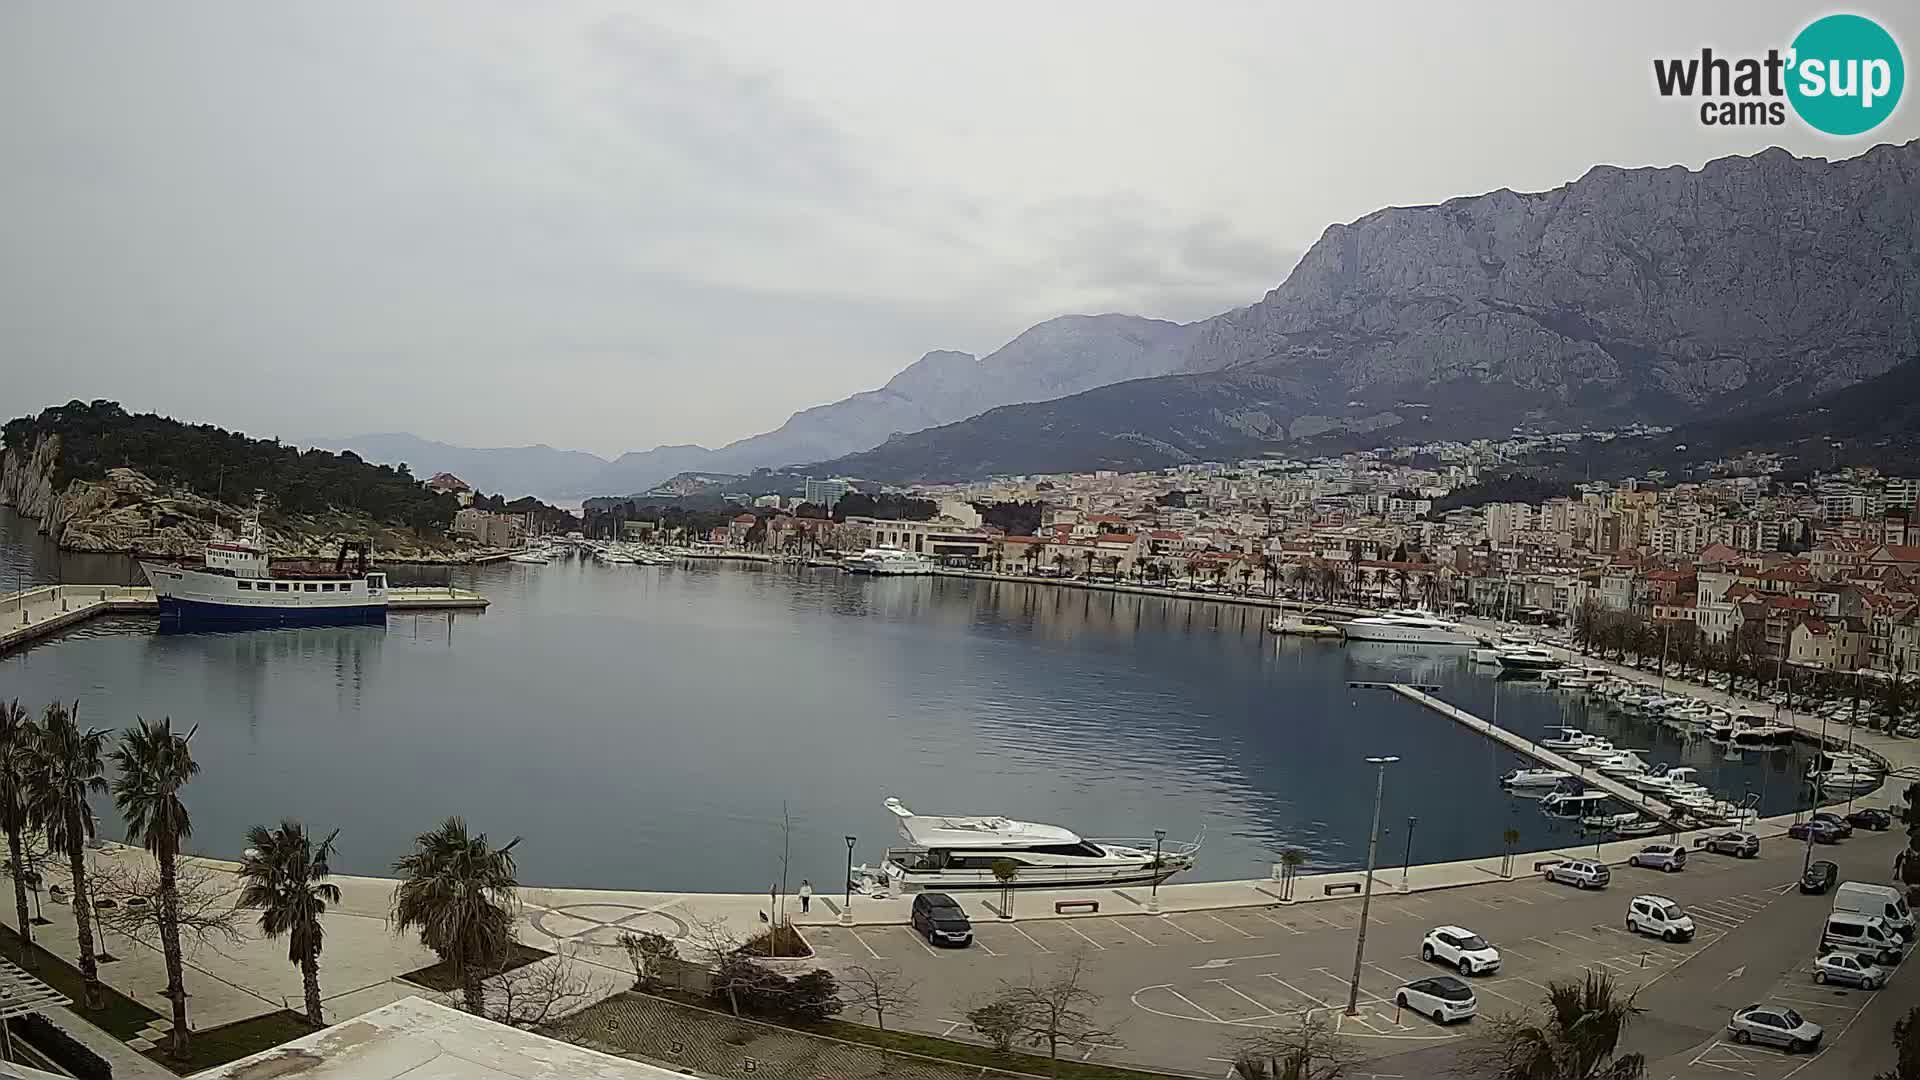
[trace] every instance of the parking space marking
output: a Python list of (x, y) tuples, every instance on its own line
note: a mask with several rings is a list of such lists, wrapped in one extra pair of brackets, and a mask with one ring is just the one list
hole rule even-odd
[(883, 956), (873, 949), (872, 945), (861, 935), (857, 929), (848, 928), (849, 932), (858, 941), (869, 954), (872, 959), (877, 960), (885, 959)]
[(1049, 954), (1053, 951), (1048, 948), (1016, 925), (1007, 922), (1007, 927), (1013, 930), (1032, 944), (1043, 954)]
[(1294, 993), (1307, 1000), (1315, 1002), (1319, 1007), (1331, 1009), (1331, 1004), (1316, 996), (1299, 989), (1277, 975), (1269, 973), (1261, 976), (1270, 979)]
[(998, 957), (1002, 955), (994, 950), (985, 941), (976, 931), (973, 939), (974, 943), (987, 953), (989, 956)]
[(1509, 945), (1500, 947), (1503, 953), (1511, 954), (1529, 962), (1535, 962), (1536, 958)]
[(1529, 937), (1528, 940), (1547, 947), (1561, 953), (1569, 955), (1573, 955), (1569, 950), (1545, 940), (1537, 937)]
[(1341, 924), (1318, 915), (1309, 913), (1311, 917), (1329, 927), (1336, 929), (1347, 929)]
[(1597, 939), (1591, 937), (1572, 930), (1563, 930), (1558, 932), (1585, 941), (1591, 944), (1598, 944)]
[(1170, 925), (1184, 933), (1198, 942), (1205, 944), (1209, 944), (1213, 943), (1212, 939), (1205, 938), (1176, 921), (1171, 917), (1167, 917), (1164, 921), (1166, 925)]
[(1531, 1008), (1531, 1003), (1511, 996), (1493, 988), (1496, 984), (1490, 981), (1483, 981), (1475, 984), (1476, 988), (1483, 990), (1487, 993), (1513, 1004), (1525, 1008)]
[(1208, 980), (1263, 1011), (1263, 1016), (1247, 1018), (1253, 1020), (1268, 1019), (1281, 1015), (1269, 1006), (1237, 989), (1224, 979)]
[(1194, 1002), (1176, 989), (1170, 986), (1161, 986), (1167, 993), (1185, 1003), (1202, 1014), (1207, 1018), (1216, 1023), (1228, 1023), (1215, 1014)]
[(905, 927), (897, 927), (901, 932), (907, 934), (910, 938), (931, 956), (938, 956), (939, 954), (917, 933)]
[(1117, 919), (1111, 924), (1131, 935), (1150, 947), (1159, 947), (1159, 943), (1155, 942), (1127, 926), (1125, 920)]
[(1305, 931), (1300, 930), (1280, 920), (1261, 912), (1256, 911), (1252, 913), (1262, 919), (1295, 935), (1303, 935)]
[(1078, 936), (1098, 950), (1105, 951), (1107, 947), (1101, 944), (1072, 925), (1071, 920), (1061, 920), (1061, 925)]
[(1210, 913), (1201, 913), (1207, 918), (1223, 927), (1241, 935), (1245, 938), (1252, 939), (1257, 936), (1241, 928), (1230, 924)]

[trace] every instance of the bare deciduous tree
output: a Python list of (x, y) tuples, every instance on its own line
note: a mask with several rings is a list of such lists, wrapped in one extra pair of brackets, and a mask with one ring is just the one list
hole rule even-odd
[(554, 956), (498, 974), (485, 980), (485, 1014), (489, 1019), (521, 1028), (538, 1029), (590, 1003), (595, 995), (596, 982), (578, 961), (576, 951), (563, 951)]
[[(876, 1028), (886, 1031), (885, 1020), (888, 1014), (910, 1010), (917, 1004), (915, 993), (917, 984), (898, 971), (857, 965), (850, 968), (843, 974), (844, 984), (843, 998), (855, 1009), (873, 1015)], [(887, 1061), (887, 1052), (883, 1045), (881, 1052), (883, 1064)]]
[[(162, 945), (161, 908), (161, 871), (157, 864), (130, 854), (125, 858), (97, 862), (90, 877), (96, 921), (102, 932), (112, 932), (158, 950)], [(217, 871), (195, 858), (183, 856), (178, 861), (174, 884), (179, 939), (220, 951), (220, 946), (240, 943), (249, 913), (235, 906), (239, 884), (234, 875)]]
[(1237, 1039), (1233, 1046), (1234, 1073), (1241, 1080), (1338, 1080), (1351, 1074), (1364, 1059), (1355, 1046), (1340, 1040), (1329, 1023), (1304, 1015), (1280, 1028), (1252, 1032)]
[(1046, 1046), (1053, 1071), (1057, 1072), (1058, 1057), (1060, 1046), (1091, 1048), (1098, 1045), (1117, 1045), (1114, 1030), (1095, 1024), (1090, 1011), (1099, 1004), (1100, 996), (1083, 985), (1086, 963), (1084, 955), (1075, 953), (1068, 956), (1049, 977), (1031, 972), (1024, 981), (1003, 983), (995, 999), (1010, 1006), (1019, 1018), (1019, 1033), (1031, 1046)]

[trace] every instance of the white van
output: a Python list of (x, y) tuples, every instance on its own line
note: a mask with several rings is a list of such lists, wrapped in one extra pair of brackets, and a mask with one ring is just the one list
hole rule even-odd
[(1906, 901), (1899, 890), (1889, 886), (1850, 882), (1842, 882), (1835, 891), (1833, 909), (1834, 913), (1848, 913), (1879, 917), (1910, 943), (1915, 937), (1915, 923)]
[(1898, 963), (1903, 955), (1902, 940), (1899, 934), (1880, 917), (1849, 913), (1836, 913), (1831, 915), (1824, 926), (1819, 952), (1824, 953), (1838, 951), (1872, 957), (1878, 962), (1889, 966)]

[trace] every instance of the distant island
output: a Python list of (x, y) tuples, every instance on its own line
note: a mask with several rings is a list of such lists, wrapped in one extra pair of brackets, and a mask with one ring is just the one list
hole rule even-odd
[(331, 556), (343, 538), (370, 539), (378, 556), (388, 561), (457, 562), (473, 557), (481, 547), (451, 534), (456, 516), (469, 501), (499, 511), (532, 513), (548, 527), (565, 513), (531, 499), (514, 501), (429, 486), (405, 467), (369, 463), (350, 452), (305, 450), (203, 424), (189, 424), (152, 413), (130, 413), (114, 401), (73, 402), (6, 422), (0, 458), (0, 503), (31, 519), (64, 550), (194, 556), (219, 530), (232, 528), (258, 495), (263, 498), (262, 527), (271, 550), (278, 556)]

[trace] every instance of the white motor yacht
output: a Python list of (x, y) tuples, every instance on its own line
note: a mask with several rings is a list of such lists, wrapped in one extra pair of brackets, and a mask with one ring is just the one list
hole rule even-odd
[(1597, 766), (1599, 772), (1612, 777), (1621, 778), (1642, 774), (1647, 771), (1648, 765), (1640, 756), (1640, 750), (1622, 748), (1612, 760), (1600, 762)]
[(1503, 787), (1514, 788), (1555, 788), (1562, 782), (1572, 778), (1572, 774), (1562, 770), (1541, 768), (1514, 769), (1499, 780)]
[(847, 558), (844, 565), (849, 572), (881, 576), (902, 576), (931, 574), (934, 569), (933, 561), (924, 555), (889, 546), (867, 548), (861, 554)]
[(1481, 644), (1482, 638), (1461, 624), (1430, 613), (1412, 609), (1400, 609), (1384, 615), (1361, 617), (1338, 624), (1348, 640), (1359, 641), (1444, 646), (1469, 646)]
[(1502, 669), (1509, 671), (1538, 672), (1562, 666), (1562, 661), (1547, 648), (1535, 645), (1498, 649), (1496, 657)]
[[(892, 796), (884, 802), (909, 846), (888, 849), (879, 867), (854, 867), (853, 882), (864, 890), (877, 884), (897, 893), (933, 890), (1107, 886), (1160, 882), (1194, 865), (1200, 842), (1160, 842), (1158, 855), (1154, 839), (1088, 839), (1058, 826), (980, 815), (918, 815)], [(1017, 874), (1004, 884), (994, 873), (995, 863), (1013, 862)]]

